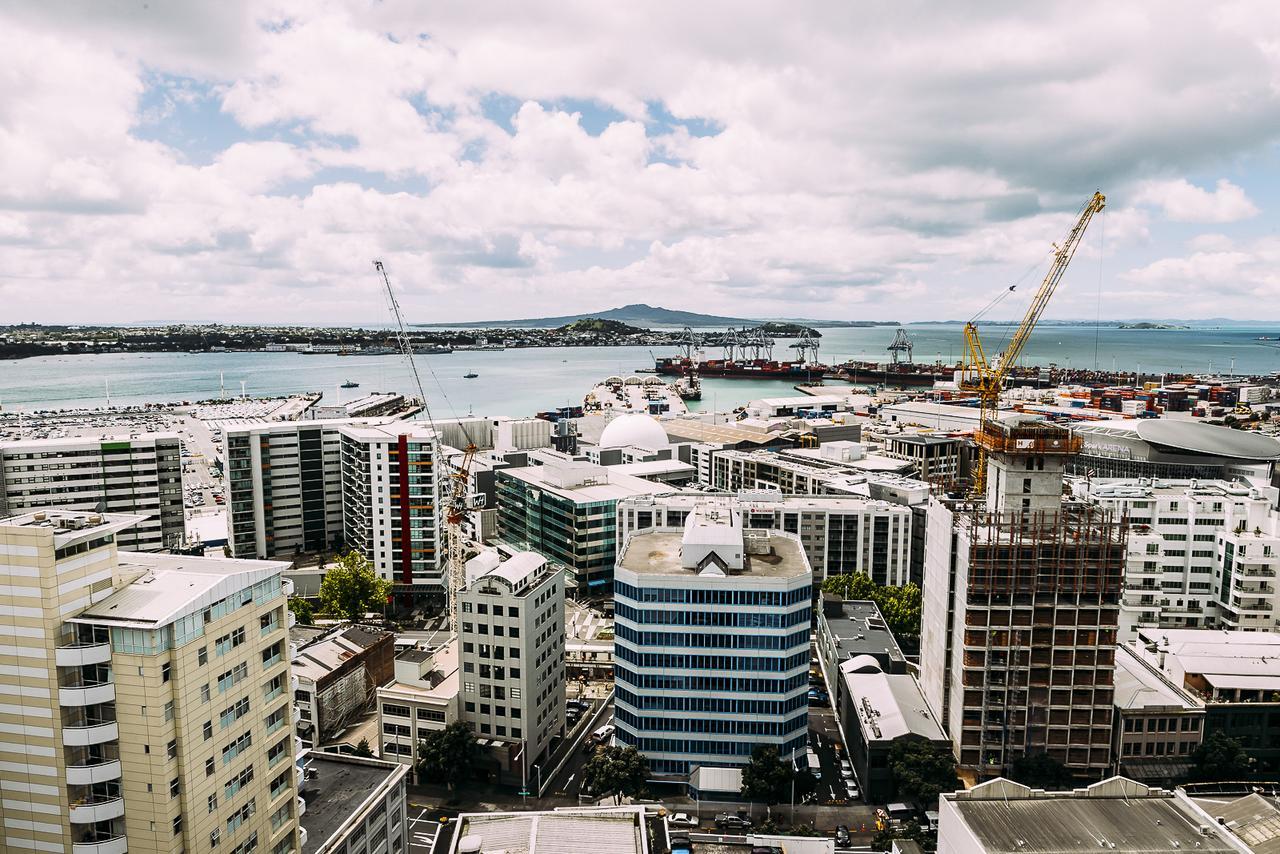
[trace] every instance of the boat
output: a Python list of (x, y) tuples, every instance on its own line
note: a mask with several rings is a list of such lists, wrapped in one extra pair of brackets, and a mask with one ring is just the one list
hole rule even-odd
[(696, 372), (695, 372), (677, 379), (673, 384), (674, 388), (681, 399), (686, 401), (693, 400), (701, 400), (702, 396), (700, 381)]
[(359, 387), (359, 383), (349, 380), (348, 380), (341, 384), (341, 388), (347, 389)]
[(462, 376), (468, 379), (476, 378), (480, 375), (474, 371), (470, 371)]
[(679, 356), (657, 358), (653, 372), (664, 375), (687, 376), (691, 374), (721, 378), (774, 379), (795, 381), (802, 379), (806, 380), (822, 377), (832, 369), (826, 365), (801, 361), (781, 361), (762, 359), (739, 360), (723, 359), (712, 359), (701, 361)]

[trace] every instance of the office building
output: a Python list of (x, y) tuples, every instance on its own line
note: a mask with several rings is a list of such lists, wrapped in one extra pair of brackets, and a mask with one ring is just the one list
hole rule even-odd
[(0, 516), (47, 507), (63, 507), (92, 512), (120, 513), (142, 517), (137, 524), (118, 533), (118, 547), (134, 551), (159, 551), (182, 548), (186, 537), (180, 437), (175, 433), (163, 432), (96, 437), (20, 440), (0, 442)]
[(1118, 854), (1168, 854), (1179, 850), (1216, 854), (1239, 854), (1247, 851), (1229, 831), (1203, 819), (1185, 798), (1165, 789), (1149, 787), (1119, 776), (1080, 789), (1046, 792), (1003, 779), (990, 780), (966, 791), (943, 794), (939, 800), (938, 854), (1029, 854), (1033, 852), (1068, 852), (1109, 851)]
[(1071, 484), (1075, 496), (1127, 518), (1130, 525), (1125, 590), (1121, 608), (1121, 642), (1134, 640), (1138, 628), (1162, 627), (1177, 628), (1218, 627), (1229, 629), (1273, 630), (1277, 622), (1276, 568), (1280, 563), (1280, 518), (1274, 509), (1277, 497), (1275, 487), (1256, 487), (1233, 481), (1127, 479), (1094, 481), (1080, 479)]
[(372, 704), (376, 689), (394, 679), (395, 637), (392, 632), (359, 626), (339, 627), (298, 647), (292, 662), (292, 672), (297, 684), (293, 697), (299, 713), (297, 729), (303, 747), (325, 745), (362, 715)]
[(804, 752), (807, 742), (807, 708), (812, 582), (812, 572), (797, 536), (783, 531), (745, 529), (740, 511), (708, 505), (692, 510), (683, 527), (641, 529), (627, 537), (615, 570), (615, 621), (616, 741), (644, 752), (655, 774), (685, 776), (699, 766), (744, 766), (756, 744), (774, 745), (785, 762)]
[(446, 644), (431, 650), (413, 648), (402, 652), (394, 661), (394, 681), (376, 690), (381, 738), (380, 754), (383, 758), (411, 766), (416, 763), (416, 745), (432, 732), (440, 730), (460, 719), (459, 642), (451, 638)]
[(111, 514), (80, 515), (51, 508), (0, 519), (0, 578), (7, 621), (5, 653), (13, 663), (0, 674), (8, 739), (0, 743), (0, 788), (5, 792), (0, 847), (3, 851), (198, 852), (297, 852), (295, 741), (291, 711), (283, 564), (117, 551), (116, 537), (138, 518)]
[(407, 813), (407, 780), (409, 769), (401, 763), (311, 750), (301, 760), (303, 778), (299, 787), (302, 800), (300, 827), (305, 834), (300, 854), (401, 854), (409, 850), (409, 825)]
[(491, 852), (518, 852), (526, 854), (653, 854), (660, 850), (651, 828), (655, 822), (649, 818), (643, 805), (561, 808), (550, 811), (532, 811), (465, 813), (458, 815), (451, 845), (445, 854), (487, 854)]
[(960, 475), (960, 462), (963, 440), (958, 437), (903, 432), (885, 435), (884, 440), (884, 454), (889, 457), (909, 461), (913, 466), (912, 476), (929, 483), (953, 484)]
[(1151, 784), (1174, 784), (1188, 779), (1193, 770), (1192, 757), (1202, 742), (1205, 713), (1204, 704), (1184, 689), (1171, 683), (1165, 675), (1137, 654), (1132, 646), (1122, 643), (1117, 648), (1115, 678), (1115, 704), (1117, 713), (1114, 728), (1113, 754), (1117, 757), (1120, 773), (1129, 778)]
[[(481, 740), (509, 744), (512, 750), (497, 752), (504, 772), (518, 773), (532, 782), (553, 738), (563, 733), (565, 721), (565, 649), (563, 572), (538, 554), (523, 551), (502, 562), (496, 550), (486, 550), (466, 564), (466, 585), (458, 594), (462, 719), (468, 722)], [(520, 753), (522, 767), (514, 768), (504, 760)]]
[(890, 763), (890, 755), (896, 742), (905, 739), (925, 740), (945, 749), (950, 749), (950, 740), (943, 731), (938, 719), (925, 700), (916, 677), (906, 673), (890, 673), (882, 671), (873, 659), (847, 660), (836, 669), (837, 693), (833, 695), (833, 705), (838, 711), (838, 723), (863, 797), (867, 803), (889, 803), (898, 798), (897, 784)]
[(344, 546), (359, 551), (369, 560), (380, 577), (395, 582), (395, 592), (400, 595), (442, 595), (444, 591), (437, 524), (440, 484), (435, 472), (438, 447), (436, 430), (416, 422), (392, 422), (384, 424), (351, 424), (340, 426)]
[(1027, 416), (1011, 416), (985, 425), (976, 438), (987, 451), (986, 496), (971, 502), (932, 501), (929, 510), (921, 646), (921, 674), (927, 700), (942, 716), (960, 765), (981, 778), (1001, 776), (1020, 755), (1045, 751), (1082, 777), (1102, 775), (1111, 765), (1114, 655), (1125, 566), (1125, 528), (1109, 510), (1062, 502), (1063, 461), (1080, 447), (1067, 429)]
[(495, 479), (498, 502), (498, 530), (501, 541), (519, 548), (533, 550), (562, 565), (567, 570), (566, 583), (581, 595), (606, 596), (610, 593), (617, 546), (616, 527), (616, 504), (621, 499), (670, 491), (671, 487), (611, 471), (607, 468), (582, 462), (560, 461), (541, 465), (497, 470)]
[(733, 497), (710, 493), (684, 492), (638, 496), (618, 502), (618, 539), (648, 527), (682, 527), (691, 512), (700, 505), (711, 504), (740, 511), (746, 529), (775, 529), (797, 534), (817, 580), (839, 574), (864, 573), (880, 584), (899, 585), (910, 581), (910, 548), (913, 516), (910, 508), (890, 501), (830, 495), (792, 496), (773, 490), (744, 491)]
[(880, 670), (887, 673), (904, 673), (908, 670), (906, 659), (875, 602), (863, 600), (845, 600), (824, 592), (821, 596), (819, 612), (814, 641), (818, 659), (832, 696), (836, 696), (836, 672), (841, 665), (850, 660), (873, 661)]

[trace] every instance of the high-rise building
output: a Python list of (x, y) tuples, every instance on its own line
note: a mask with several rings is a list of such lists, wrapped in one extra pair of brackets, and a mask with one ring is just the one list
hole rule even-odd
[(612, 471), (606, 467), (580, 462), (550, 462), (544, 465), (502, 469), (496, 471), (496, 490), (498, 498), (498, 532), (501, 540), (515, 547), (534, 550), (563, 565), (569, 572), (565, 582), (583, 595), (606, 596), (610, 593), (617, 546), (616, 505), (620, 499), (669, 491), (671, 487)]
[(370, 560), (380, 577), (395, 582), (397, 593), (422, 594), (442, 594), (444, 586), (440, 568), (437, 517), (440, 486), (435, 470), (439, 446), (436, 432), (424, 424), (412, 422), (393, 422), (385, 424), (347, 425), (340, 427), (344, 542), (347, 547), (360, 551)]
[(466, 564), (466, 585), (458, 594), (462, 719), (469, 723), (480, 740), (505, 742), (521, 746), (522, 777), (536, 779), (535, 765), (542, 762), (552, 739), (563, 732), (565, 720), (565, 648), (563, 571), (538, 554), (523, 551), (500, 563), (496, 550), (486, 550)]
[(700, 505), (714, 504), (739, 511), (745, 529), (774, 529), (797, 534), (817, 580), (838, 574), (865, 573), (879, 584), (900, 585), (909, 582), (913, 515), (910, 507), (888, 501), (832, 495), (792, 496), (769, 490), (744, 491), (735, 496), (688, 492), (636, 496), (618, 502), (618, 537), (622, 541), (633, 532), (652, 527), (682, 527), (691, 512)]
[(93, 852), (267, 852), (275, 854), (298, 851), (294, 720), (291, 713), (284, 564), (117, 551), (117, 537), (139, 518), (113, 514), (83, 514), (53, 509), (0, 518), (0, 631), (8, 664), (1, 669), (0, 788), (5, 792), (0, 850)]
[(774, 745), (785, 762), (804, 752), (807, 743), (812, 571), (797, 536), (783, 531), (744, 529), (740, 510), (707, 506), (696, 507), (681, 528), (654, 528), (633, 532), (624, 543), (615, 572), (615, 620), (616, 740), (644, 752), (655, 774), (684, 776), (700, 766), (745, 766), (755, 745)]
[(999, 776), (1020, 756), (1044, 751), (1081, 776), (1097, 776), (1111, 768), (1114, 659), (1125, 566), (1125, 528), (1113, 514), (1097, 507), (1062, 502), (1062, 470), (1065, 461), (1080, 445), (1066, 428), (1020, 415), (985, 424), (974, 437), (987, 450), (986, 500), (950, 503), (935, 499), (930, 507), (925, 566), (921, 672), (926, 698), (940, 712), (960, 764), (982, 777)]
[(1208, 627), (1248, 630), (1272, 630), (1277, 624), (1277, 608), (1280, 604), (1275, 578), (1280, 561), (1280, 517), (1274, 509), (1278, 495), (1274, 487), (1256, 487), (1236, 481), (1206, 480), (1158, 480), (1154, 479), (1078, 480), (1071, 483), (1074, 495), (1125, 518), (1129, 521), (1128, 560), (1125, 591), (1121, 606), (1121, 642), (1135, 640), (1138, 628), (1185, 628)]
[(343, 519), (340, 427), (345, 421), (290, 421), (224, 428), (228, 519), (228, 543), (232, 556), (239, 558), (271, 558), (338, 548), (342, 544)]
[(175, 433), (162, 432), (85, 438), (36, 439), (0, 442), (0, 515), (53, 506), (72, 507), (84, 511), (133, 514), (143, 517), (136, 526), (119, 532), (119, 547), (137, 551), (160, 551), (182, 547), (185, 533), (180, 437)]

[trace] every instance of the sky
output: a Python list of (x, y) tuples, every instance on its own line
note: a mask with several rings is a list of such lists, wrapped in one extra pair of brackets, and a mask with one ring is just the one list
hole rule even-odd
[(557, 315), (637, 303), (733, 316), (865, 320), (966, 320), (1015, 283), (996, 315), (1019, 316), (1086, 199), (1101, 189), (1109, 205), (1093, 223), (1045, 316), (1066, 319), (1230, 318), (1280, 320), (1280, 12), (1273, 2), (1029, 3), (807, 2), (467, 2), (76, 0), (0, 3), (0, 323), (384, 323), (390, 316), (371, 260), (384, 260), (409, 322), (425, 323)]

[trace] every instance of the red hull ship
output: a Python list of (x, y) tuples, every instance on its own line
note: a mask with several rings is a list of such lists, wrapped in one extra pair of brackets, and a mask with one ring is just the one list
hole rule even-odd
[(658, 374), (678, 376), (696, 375), (700, 377), (763, 379), (820, 379), (832, 369), (827, 365), (795, 361), (787, 362), (760, 359), (746, 360), (713, 360), (696, 361), (683, 357), (666, 357), (655, 360), (655, 370)]

